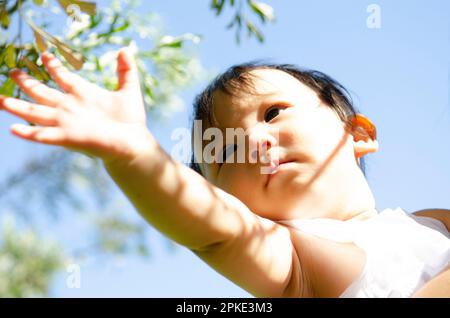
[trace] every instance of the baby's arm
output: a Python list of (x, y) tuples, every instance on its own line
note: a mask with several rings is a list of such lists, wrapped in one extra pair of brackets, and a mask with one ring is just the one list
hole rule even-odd
[(417, 211), (413, 213), (414, 215), (433, 218), (438, 220), (443, 223), (449, 232), (450, 232), (450, 210), (446, 209), (425, 209), (423, 210)]
[(219, 272), (256, 296), (275, 297), (290, 295), (300, 296), (299, 263), (291, 241), (290, 232), (285, 228), (271, 221), (258, 217), (236, 198), (213, 186), (192, 170), (173, 160), (165, 153), (157, 147), (139, 155), (133, 161), (106, 166), (109, 173), (149, 223), (174, 240), (187, 247)]
[(122, 50), (118, 58), (119, 89), (115, 92), (110, 92), (88, 82), (70, 72), (52, 55), (44, 54), (43, 59), (44, 64), (55, 81), (65, 92), (52, 89), (18, 71), (11, 75), (25, 93), (37, 102), (33, 103), (0, 96), (0, 106), (11, 113), (38, 126), (13, 126), (12, 131), (17, 136), (31, 141), (60, 146), (99, 157), (110, 175), (146, 220), (167, 236), (190, 249), (221, 273), (256, 296), (283, 296), (300, 294), (300, 267), (287, 229), (269, 220), (258, 217), (236, 198), (213, 186), (195, 172), (170, 158), (161, 148), (146, 127), (145, 113), (139, 88), (139, 82), (136, 67), (131, 57)]
[(439, 298), (450, 298), (450, 266), (449, 266), (419, 289), (412, 297), (422, 297), (428, 298), (432, 297)]

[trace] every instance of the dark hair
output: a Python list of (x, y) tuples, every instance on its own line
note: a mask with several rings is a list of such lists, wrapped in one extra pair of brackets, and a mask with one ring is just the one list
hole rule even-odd
[[(199, 120), (203, 121), (207, 120), (211, 126), (214, 120), (213, 115), (213, 93), (218, 90), (228, 94), (233, 95), (240, 91), (252, 89), (252, 75), (249, 72), (256, 69), (273, 69), (282, 71), (287, 73), (294, 77), (317, 93), (322, 102), (332, 108), (347, 127), (351, 127), (351, 117), (358, 112), (354, 105), (351, 97), (348, 91), (339, 83), (329, 76), (319, 71), (300, 68), (291, 64), (274, 64), (255, 62), (250, 62), (232, 66), (223, 73), (217, 76), (201, 93), (196, 96), (193, 106), (193, 120)], [(200, 174), (202, 174), (199, 166), (194, 157), (193, 152), (189, 166)], [(365, 176), (365, 161), (362, 156), (360, 159), (360, 168)], [(192, 134), (194, 131), (194, 126), (192, 126)]]

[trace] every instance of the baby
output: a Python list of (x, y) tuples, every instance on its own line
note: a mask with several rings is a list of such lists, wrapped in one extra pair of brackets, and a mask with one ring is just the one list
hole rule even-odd
[[(0, 96), (0, 107), (36, 126), (16, 125), (11, 126), (12, 133), (21, 138), (41, 143), (61, 146), (100, 158), (109, 174), (147, 221), (171, 239), (187, 247), (217, 271), (254, 295), (260, 297), (374, 297), (450, 296), (450, 210), (424, 210), (410, 215), (401, 209), (377, 211), (374, 198), (363, 173), (363, 156), (378, 149), (375, 127), (370, 120), (355, 111), (343, 87), (321, 72), (301, 70), (289, 65), (245, 64), (231, 68), (207, 87), (195, 100), (193, 134), (194, 154), (191, 165), (193, 170), (173, 160), (158, 144), (146, 127), (146, 116), (141, 94), (138, 75), (132, 56), (125, 48), (118, 53), (118, 89), (113, 92), (107, 91), (68, 71), (52, 54), (44, 53), (41, 60), (62, 91), (55, 90), (31, 78), (19, 70), (11, 71), (11, 77), (35, 103)], [(242, 139), (224, 138), (231, 129), (245, 131)]]

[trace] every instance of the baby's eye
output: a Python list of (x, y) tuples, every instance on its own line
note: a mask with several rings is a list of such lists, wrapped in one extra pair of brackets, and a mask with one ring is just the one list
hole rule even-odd
[(230, 144), (225, 147), (222, 152), (222, 163), (226, 162), (226, 159), (236, 151), (237, 147), (237, 145), (235, 144)]
[(272, 106), (274, 107), (270, 107), (266, 112), (264, 116), (264, 121), (267, 122), (271, 121), (274, 118), (281, 112), (279, 111), (283, 109), (286, 107), (280, 106)]

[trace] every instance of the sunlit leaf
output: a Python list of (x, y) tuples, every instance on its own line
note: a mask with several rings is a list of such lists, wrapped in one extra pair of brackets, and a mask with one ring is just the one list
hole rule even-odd
[(9, 44), (6, 48), (5, 50), (4, 61), (8, 68), (14, 68), (16, 65), (16, 52), (15, 48), (13, 44)]
[(33, 30), (33, 31), (37, 33), (54, 45), (55, 45), (58, 51), (66, 60), (69, 64), (77, 70), (81, 69), (83, 65), (84, 61), (84, 56), (80, 53), (75, 51), (66, 44), (59, 40), (55, 37), (35, 25), (31, 21), (27, 21), (30, 26)]
[(33, 2), (37, 5), (41, 6), (43, 4), (44, 0), (33, 0)]
[(37, 47), (40, 52), (45, 52), (48, 48), (47, 44), (45, 40), (41, 34), (35, 31), (34, 30), (34, 35)]
[(69, 64), (77, 70), (81, 69), (84, 63), (84, 58), (82, 54), (73, 50), (65, 44), (59, 41), (56, 41), (58, 42), (53, 43), (57, 48), (59, 53), (64, 57)]
[(12, 79), (8, 78), (7, 79), (0, 88), (0, 94), (7, 96), (12, 96), (14, 92), (15, 84), (15, 83)]
[(0, 10), (0, 23), (3, 29), (7, 29), (10, 23), (10, 19), (8, 14), (4, 7), (1, 7)]
[(122, 25), (119, 27), (114, 29), (113, 31), (114, 33), (124, 31), (130, 26), (130, 22), (128, 20), (124, 22), (123, 25)]
[(48, 75), (43, 71), (32, 61), (25, 56), (24, 55), (21, 59), (24, 63), (26, 66), (35, 77), (40, 80), (47, 81), (50, 79)]
[(225, 2), (225, 0), (213, 0), (211, 4), (211, 6), (215, 11), (216, 9), (216, 15), (220, 15), (221, 12), (224, 6)]
[(58, 0), (59, 3), (66, 13), (70, 16), (75, 13), (73, 9), (75, 6), (79, 8), (80, 11), (87, 13), (87, 14), (92, 16), (96, 15), (96, 3), (94, 2), (85, 1), (69, 0)]
[(262, 22), (266, 22), (266, 18), (269, 21), (274, 21), (275, 17), (274, 16), (274, 12), (273, 8), (269, 5), (265, 3), (250, 0), (249, 3), (252, 10), (260, 17)]
[(168, 36), (164, 36), (160, 41), (158, 47), (166, 47), (179, 48), (182, 46), (183, 40), (183, 39), (176, 37)]

